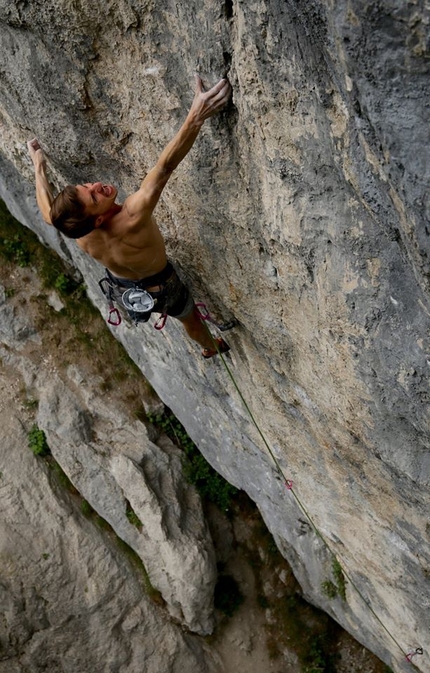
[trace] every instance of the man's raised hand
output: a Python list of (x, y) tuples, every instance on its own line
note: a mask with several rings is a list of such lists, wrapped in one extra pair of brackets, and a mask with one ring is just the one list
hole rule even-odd
[(220, 80), (217, 84), (207, 91), (204, 90), (203, 83), (199, 75), (196, 74), (196, 85), (195, 96), (189, 113), (193, 115), (196, 122), (202, 123), (207, 119), (220, 111), (226, 104), (231, 97), (232, 89), (229, 81), (225, 78)]
[(46, 161), (45, 155), (43, 151), (40, 146), (39, 142), (37, 138), (33, 138), (33, 139), (27, 142), (27, 146), (29, 154), (34, 164), (35, 168), (45, 167)]

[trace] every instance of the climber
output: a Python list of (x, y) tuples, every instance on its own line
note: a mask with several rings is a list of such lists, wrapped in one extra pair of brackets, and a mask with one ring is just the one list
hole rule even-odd
[[(123, 204), (116, 203), (118, 190), (115, 186), (98, 182), (67, 186), (54, 198), (47, 176), (45, 155), (36, 137), (27, 143), (28, 148), (35, 170), (37, 204), (46, 223), (52, 224), (67, 237), (76, 239), (80, 248), (106, 267), (107, 281), (125, 297), (126, 290), (134, 287), (136, 296), (147, 297), (155, 306), (154, 311), (174, 317), (181, 321), (190, 337), (202, 347), (202, 356), (209, 359), (219, 352), (227, 352), (230, 348), (222, 338), (216, 339), (217, 347), (201, 319), (188, 288), (181, 281), (172, 265), (167, 259), (164, 240), (153, 216), (153, 211), (168, 180), (174, 170), (190, 151), (205, 120), (219, 112), (231, 97), (231, 84), (224, 78), (206, 92), (201, 79), (197, 74), (194, 99), (185, 121), (179, 131), (162, 152), (157, 162), (144, 179), (138, 191), (126, 198)], [(150, 313), (132, 313), (133, 317), (145, 321), (149, 318)]]

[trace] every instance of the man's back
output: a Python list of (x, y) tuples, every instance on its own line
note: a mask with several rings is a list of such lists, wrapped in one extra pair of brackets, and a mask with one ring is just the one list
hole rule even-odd
[(111, 271), (115, 276), (136, 280), (150, 276), (161, 271), (166, 265), (167, 261), (164, 241), (154, 217), (150, 216), (145, 222), (140, 221), (138, 226), (133, 226), (133, 222), (128, 213), (126, 201), (119, 212), (113, 215), (109, 220), (86, 236), (77, 240), (79, 247)]

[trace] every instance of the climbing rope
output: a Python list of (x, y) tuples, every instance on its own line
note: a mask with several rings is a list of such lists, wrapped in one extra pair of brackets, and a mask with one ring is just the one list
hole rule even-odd
[[(292, 494), (300, 508), (310, 523), (315, 533), (323, 543), (334, 561), (338, 563), (344, 576), (365, 604), (373, 616), (397, 647), (408, 662), (415, 668), (416, 668), (411, 659), (415, 656), (423, 654), (423, 650), (420, 646), (411, 652), (407, 653), (373, 609), (369, 601), (363, 594), (344, 567), (343, 560), (340, 564), (337, 556), (321, 532), (316, 525), (308, 511), (294, 489), (294, 482), (286, 477), (282, 468), (266, 438), (255, 418), (231, 371), (223, 354), (220, 350), (216, 341), (205, 322), (203, 322), (227, 373), (235, 388), (251, 420), (269, 453), (284, 483), (287, 490)], [(215, 321), (207, 317), (210, 315), (205, 306), (205, 313), (201, 321), (209, 321), (216, 325)]]

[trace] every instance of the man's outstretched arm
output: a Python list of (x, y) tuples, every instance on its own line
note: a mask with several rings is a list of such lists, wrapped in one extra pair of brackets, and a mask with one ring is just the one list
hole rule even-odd
[(193, 145), (205, 120), (219, 112), (225, 106), (231, 95), (231, 86), (227, 79), (220, 80), (216, 85), (205, 93), (201, 78), (196, 74), (196, 88), (194, 100), (185, 121), (179, 131), (162, 152), (156, 164), (144, 179), (139, 190), (128, 198), (124, 204), (130, 217), (136, 224), (147, 221), (156, 205), (163, 189), (175, 169), (188, 153)]
[(37, 137), (28, 142), (27, 145), (29, 153), (34, 165), (36, 182), (36, 198), (38, 206), (44, 219), (47, 224), (52, 224), (50, 216), (51, 207), (54, 199), (51, 188), (48, 181), (46, 173), (46, 159), (37, 139)]

